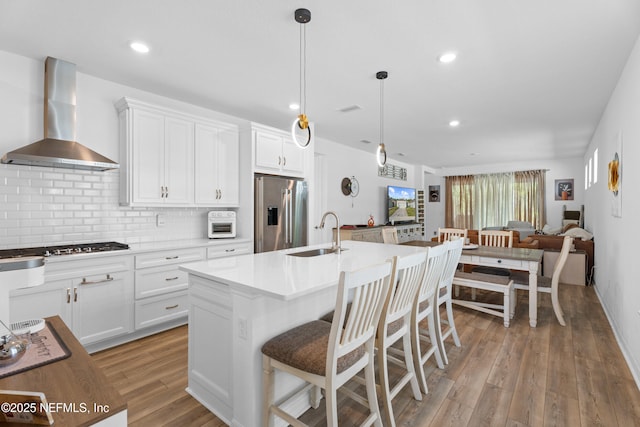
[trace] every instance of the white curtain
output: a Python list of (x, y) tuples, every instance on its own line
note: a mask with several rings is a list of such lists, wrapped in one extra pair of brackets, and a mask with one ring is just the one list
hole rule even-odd
[(481, 229), (485, 227), (499, 227), (506, 226), (509, 221), (514, 220), (531, 222), (535, 228), (540, 229), (545, 221), (544, 185), (545, 179), (545, 170), (540, 170), (502, 173), (446, 177), (445, 212), (445, 225), (449, 227)]

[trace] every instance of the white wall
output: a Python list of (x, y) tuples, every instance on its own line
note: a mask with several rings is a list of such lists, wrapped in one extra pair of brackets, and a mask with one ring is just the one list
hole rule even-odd
[[(441, 203), (427, 203), (427, 236), (432, 236), (438, 227), (444, 226), (444, 176), (467, 175), (507, 172), (529, 170), (546, 169), (546, 223), (553, 228), (561, 227), (562, 209), (565, 204), (568, 210), (579, 210), (584, 201), (584, 167), (582, 158), (568, 158), (546, 161), (525, 161), (506, 164), (498, 164), (453, 168), (444, 168), (436, 170), (431, 174), (425, 172), (424, 179), (425, 190), (430, 185), (441, 185)], [(574, 179), (574, 200), (564, 201), (555, 200), (554, 185), (556, 179)], [(585, 218), (589, 217), (589, 212), (585, 209)]]
[[(640, 162), (640, 40), (638, 39), (598, 126), (585, 157), (584, 162), (598, 149), (598, 182), (587, 190), (585, 195), (586, 225), (592, 229), (595, 235), (596, 268), (595, 273), (596, 290), (601, 300), (626, 357), (634, 373), (636, 382), (640, 387), (640, 287), (638, 283), (638, 272), (635, 266), (638, 254), (640, 206), (638, 191), (640, 184), (640, 168), (636, 168)], [(619, 134), (622, 138), (622, 172), (621, 179), (622, 217), (612, 217), (611, 205), (615, 197), (607, 188), (607, 165), (616, 152)]]
[[(0, 248), (9, 248), (113, 240), (129, 243), (136, 243), (201, 238), (206, 238), (206, 216), (208, 209), (146, 208), (131, 208), (118, 206), (118, 185), (119, 175), (117, 171), (94, 172), (0, 164)], [(114, 103), (124, 95), (205, 117), (241, 124), (243, 120), (77, 72), (77, 139), (84, 145), (114, 160), (119, 162), (118, 119)], [(43, 108), (44, 62), (0, 51), (0, 115), (3, 119), (0, 135), (0, 155), (41, 139), (43, 135)], [(155, 225), (157, 213), (165, 215), (166, 225), (160, 228)]]
[[(388, 162), (395, 165), (407, 168), (407, 181), (378, 177), (378, 168), (374, 151), (376, 147), (372, 146), (371, 153), (333, 142), (317, 138), (315, 148), (316, 156), (323, 156), (324, 170), (324, 182), (326, 194), (326, 209), (335, 211), (339, 215), (341, 224), (366, 224), (370, 214), (374, 216), (375, 225), (383, 224), (386, 219), (386, 186), (395, 185), (420, 189), (422, 185), (419, 181), (417, 186), (415, 180), (420, 178), (416, 174), (416, 167), (390, 158)], [(360, 184), (360, 194), (356, 197), (344, 196), (341, 191), (341, 182), (343, 178), (355, 176)]]
[[(445, 180), (443, 176), (428, 172), (424, 172), (425, 206), (425, 238), (428, 240), (437, 235), (437, 228), (444, 227), (445, 221)], [(440, 186), (440, 202), (433, 202), (429, 200), (429, 186)]]

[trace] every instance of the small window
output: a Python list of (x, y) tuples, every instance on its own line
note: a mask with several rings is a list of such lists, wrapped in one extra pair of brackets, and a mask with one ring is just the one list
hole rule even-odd
[(588, 176), (589, 186), (591, 186), (592, 182), (592, 158), (590, 158), (588, 164)]
[(584, 183), (584, 187), (586, 191), (589, 187), (588, 178), (588, 164), (585, 164), (585, 168)]
[(594, 165), (593, 174), (593, 180), (594, 184), (597, 183), (598, 179), (598, 173), (597, 175), (598, 169), (598, 151), (597, 147), (594, 151), (593, 160), (593, 167)]

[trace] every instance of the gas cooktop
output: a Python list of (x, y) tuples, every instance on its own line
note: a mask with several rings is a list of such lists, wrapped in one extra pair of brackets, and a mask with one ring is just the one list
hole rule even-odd
[(0, 259), (33, 256), (45, 256), (43, 257), (70, 255), (85, 253), (102, 252), (122, 250), (129, 249), (129, 245), (116, 242), (97, 242), (99, 243), (74, 244), (55, 246), (50, 246), (12, 249), (0, 250)]

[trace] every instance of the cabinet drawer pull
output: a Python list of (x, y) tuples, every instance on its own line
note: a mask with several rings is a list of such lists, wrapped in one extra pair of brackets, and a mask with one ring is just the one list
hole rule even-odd
[(234, 248), (232, 249), (227, 249), (224, 251), (230, 253), (228, 252), (233, 252), (237, 249)]
[(74, 288), (74, 302), (77, 302), (78, 298), (78, 295), (77, 288)]
[(172, 256), (168, 257), (165, 257), (166, 260), (178, 259), (180, 257), (178, 256)]
[(502, 263), (502, 261), (503, 260), (499, 259), (498, 258), (497, 263)]
[(165, 307), (166, 310), (170, 310), (178, 307), (179, 305), (180, 304), (176, 304), (174, 305)]
[(87, 281), (86, 277), (85, 279), (84, 277), (82, 281), (80, 284), (82, 285), (97, 284), (112, 281), (115, 279), (109, 274), (107, 274), (105, 279), (94, 281)]
[(178, 276), (174, 276), (176, 277), (165, 278), (165, 281), (171, 281), (179, 279), (179, 277)]
[(286, 166), (286, 157), (283, 156), (283, 166)]
[(67, 288), (67, 303), (69, 304), (71, 301), (71, 289), (69, 288)]
[(278, 156), (278, 164), (280, 167), (282, 160), (281, 156)]

